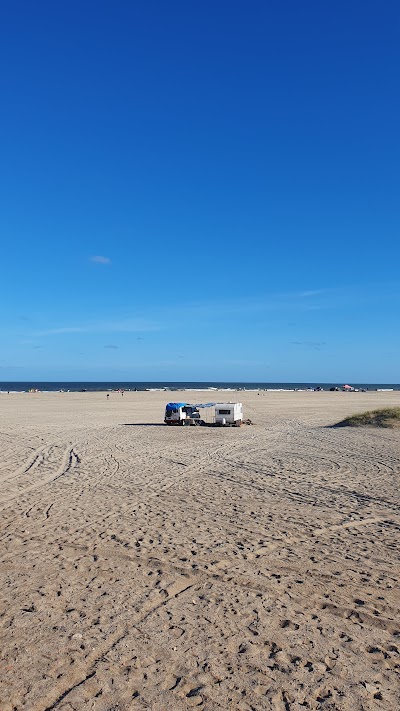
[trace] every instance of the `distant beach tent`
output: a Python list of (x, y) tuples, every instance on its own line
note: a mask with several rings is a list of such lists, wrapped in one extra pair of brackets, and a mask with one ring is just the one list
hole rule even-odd
[(343, 390), (352, 390), (354, 389), (353, 386), (351, 386), (347, 384), (343, 385)]

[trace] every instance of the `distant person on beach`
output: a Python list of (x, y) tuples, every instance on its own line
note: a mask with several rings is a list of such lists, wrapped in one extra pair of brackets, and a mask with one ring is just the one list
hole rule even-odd
[(109, 394), (108, 392), (106, 397), (107, 397), (108, 400), (109, 396)]

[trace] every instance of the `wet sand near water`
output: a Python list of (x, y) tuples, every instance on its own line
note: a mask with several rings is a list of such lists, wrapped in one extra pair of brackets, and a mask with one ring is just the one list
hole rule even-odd
[[(399, 541), (400, 523), (400, 430), (329, 427), (349, 414), (400, 403), (400, 393), (219, 393), (218, 399), (240, 399), (253, 425), (236, 428), (167, 427), (162, 424), (164, 407), (171, 394), (160, 392), (123, 393), (97, 393), (28, 393), (0, 395), (0, 566), (2, 583), (0, 587), (0, 711), (95, 711), (217, 709), (299, 711), (303, 709), (390, 710), (399, 709), (400, 631)], [(210, 393), (173, 393), (174, 400), (210, 401)]]

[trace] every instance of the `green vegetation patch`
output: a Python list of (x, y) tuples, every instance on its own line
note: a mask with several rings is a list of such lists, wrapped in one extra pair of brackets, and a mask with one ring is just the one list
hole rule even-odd
[(391, 407), (393, 408), (388, 408), (364, 412), (364, 413), (353, 415), (336, 424), (336, 426), (348, 426), (352, 427), (369, 426), (391, 428), (400, 428), (400, 407)]

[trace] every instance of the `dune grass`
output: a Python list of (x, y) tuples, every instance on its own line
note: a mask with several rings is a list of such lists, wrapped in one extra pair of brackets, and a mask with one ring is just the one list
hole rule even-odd
[(390, 407), (392, 408), (387, 408), (369, 411), (351, 416), (336, 424), (336, 426), (348, 426), (352, 427), (369, 426), (389, 428), (400, 428), (400, 407)]

